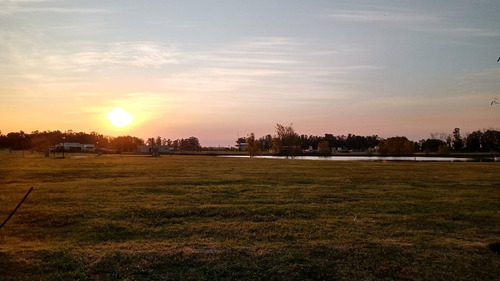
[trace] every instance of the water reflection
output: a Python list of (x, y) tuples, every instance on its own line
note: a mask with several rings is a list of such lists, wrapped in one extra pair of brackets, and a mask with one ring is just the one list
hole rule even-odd
[[(327, 157), (319, 156), (297, 156), (292, 159), (305, 160), (311, 160), (334, 161), (405, 161), (428, 162), (465, 162), (476, 161), (476, 159), (472, 158), (446, 157), (439, 157), (417, 156), (325, 156)], [(254, 156), (254, 158), (275, 159), (291, 159), (290, 157), (280, 156)], [(226, 156), (219, 156), (222, 157), (245, 158), (249, 158), (251, 156), (243, 155), (228, 155)]]

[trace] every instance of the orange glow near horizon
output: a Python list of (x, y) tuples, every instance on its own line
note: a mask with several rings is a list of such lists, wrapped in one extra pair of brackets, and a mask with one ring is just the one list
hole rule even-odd
[(112, 125), (118, 128), (122, 128), (129, 125), (133, 122), (134, 118), (135, 117), (128, 112), (121, 108), (115, 107), (107, 114), (106, 118), (110, 121)]

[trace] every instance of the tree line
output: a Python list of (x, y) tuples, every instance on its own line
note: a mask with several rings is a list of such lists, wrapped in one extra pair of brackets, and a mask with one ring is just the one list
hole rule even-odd
[(165, 138), (159, 136), (155, 138), (150, 138), (146, 143), (147, 145), (151, 146), (168, 146), (177, 151), (201, 151), (202, 149), (198, 138), (193, 136), (185, 139), (184, 138), (173, 140)]
[[(431, 133), (429, 138), (420, 140), (415, 142), (399, 136), (383, 139), (377, 135), (361, 136), (352, 134), (336, 136), (330, 133), (320, 136), (308, 135), (296, 133), (292, 125), (286, 126), (277, 123), (274, 135), (268, 134), (257, 139), (253, 133), (247, 136), (238, 138), (235, 146), (240, 149), (244, 147), (252, 156), (264, 151), (280, 155), (300, 155), (305, 151), (309, 153), (313, 152), (322, 155), (328, 155), (334, 152), (358, 151), (363, 152), (372, 152), (376, 151), (382, 154), (411, 154), (417, 152), (445, 154), (451, 152), (500, 152), (500, 131), (495, 129), (479, 130), (470, 133), (462, 134), (459, 128), (455, 128), (451, 133)], [(161, 145), (168, 146), (177, 151), (189, 151), (212, 150), (214, 148), (202, 148), (197, 137), (182, 138), (173, 140), (159, 136), (145, 141), (140, 138), (132, 136), (121, 136), (117, 137), (105, 136), (96, 132), (87, 133), (68, 130), (64, 132), (56, 131), (11, 132), (5, 135), (0, 130), (0, 148), (19, 150), (47, 151), (52, 147), (63, 142), (71, 142), (85, 144), (94, 144), (97, 149), (106, 149), (127, 152), (136, 152), (139, 145)]]
[(444, 154), (452, 152), (496, 152), (500, 151), (500, 131), (492, 129), (484, 130), (478, 130), (471, 133), (461, 134), (460, 129), (456, 127), (452, 133), (431, 133), (429, 138), (420, 140), (416, 142), (410, 140), (403, 136), (397, 136), (384, 139), (377, 135), (365, 136), (360, 136), (352, 134), (335, 136), (328, 133), (323, 136), (301, 135), (295, 132), (292, 125), (286, 126), (277, 123), (275, 128), (276, 132), (275, 135), (268, 134), (257, 139), (253, 133), (249, 134), (246, 138), (240, 136), (236, 141), (236, 146), (242, 150), (246, 150), (251, 156), (256, 155), (263, 151), (269, 152), (275, 154), (287, 156), (299, 155), (305, 152), (322, 155), (328, 155), (334, 152), (350, 152), (354, 151), (365, 152), (377, 152), (384, 155), (396, 155), (411, 154), (418, 152)]
[[(87, 133), (83, 132), (76, 132), (69, 130), (62, 132), (58, 130), (54, 131), (34, 131), (30, 133), (26, 133), (23, 131), (15, 132), (11, 132), (5, 135), (0, 130), (0, 148), (16, 150), (31, 150), (39, 152), (47, 151), (58, 144), (65, 142), (68, 143), (94, 144), (97, 150), (106, 150), (128, 152), (136, 152), (139, 145), (152, 145), (150, 141), (145, 142), (143, 139), (129, 135), (116, 137), (105, 136), (96, 132)], [(172, 140), (159, 137), (153, 140), (155, 145), (167, 145), (173, 147), (174, 150), (193, 151), (202, 150), (199, 141), (196, 137), (192, 137)]]

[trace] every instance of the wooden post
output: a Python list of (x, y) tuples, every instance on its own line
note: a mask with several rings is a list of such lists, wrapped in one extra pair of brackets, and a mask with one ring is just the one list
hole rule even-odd
[(13, 215), (18, 209), (28, 196), (30, 194), (33, 189), (33, 187), (31, 187), (27, 193), (21, 201), (16, 207), (10, 214), (4, 222), (0, 225), (0, 229), (4, 226)]

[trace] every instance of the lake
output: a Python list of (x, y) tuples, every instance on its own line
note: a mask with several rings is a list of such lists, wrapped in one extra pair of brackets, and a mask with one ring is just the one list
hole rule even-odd
[[(292, 159), (304, 160), (336, 161), (405, 161), (428, 162), (466, 162), (477, 161), (473, 158), (457, 157), (441, 157), (419, 156), (325, 156), (327, 157), (319, 156), (297, 156)], [(254, 156), (254, 158), (275, 159), (287, 159), (287, 157), (283, 156)], [(248, 158), (251, 156), (245, 155), (225, 155), (220, 157)], [(289, 156), (288, 159), (291, 159)]]

